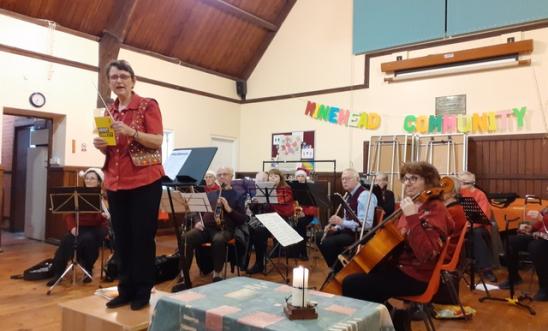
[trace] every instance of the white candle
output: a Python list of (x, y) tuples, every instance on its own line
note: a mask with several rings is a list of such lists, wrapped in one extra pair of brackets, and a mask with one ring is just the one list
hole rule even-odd
[(292, 299), (291, 303), (293, 306), (300, 307), (307, 306), (308, 302), (308, 280), (309, 270), (301, 266), (293, 269), (293, 280)]

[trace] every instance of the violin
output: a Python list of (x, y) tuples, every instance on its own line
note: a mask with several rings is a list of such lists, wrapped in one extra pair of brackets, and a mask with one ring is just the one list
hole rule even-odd
[[(355, 273), (368, 273), (384, 259), (398, 246), (405, 240), (393, 221), (401, 217), (402, 211), (400, 207), (384, 220), (374, 227), (364, 236), (349, 247), (339, 255), (339, 259), (343, 266), (341, 270), (330, 279), (326, 279), (321, 288), (322, 291), (333, 294), (342, 294), (342, 282), (346, 276)], [(440, 182), (440, 187), (430, 188), (412, 197), (412, 201), (419, 201), (423, 203), (432, 199), (439, 198), (442, 194), (451, 192), (454, 187), (454, 183), (452, 179), (448, 177), (443, 177)], [(361, 249), (349, 261), (346, 256), (351, 255), (361, 245)]]

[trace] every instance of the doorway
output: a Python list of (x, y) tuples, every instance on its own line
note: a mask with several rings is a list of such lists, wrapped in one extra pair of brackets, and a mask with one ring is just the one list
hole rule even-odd
[(53, 123), (52, 119), (21, 115), (21, 110), (10, 114), (5, 108), (2, 120), (3, 124), (2, 139), (2, 162), (4, 170), (3, 182), (4, 192), (3, 196), (2, 229), (12, 232), (24, 232), (26, 237), (39, 240), (45, 240), (47, 185), (48, 162), (51, 152), (52, 131)]
[(236, 172), (236, 163), (237, 157), (236, 140), (232, 138), (218, 137), (211, 137), (211, 146), (219, 148), (218, 149), (210, 166), (210, 170), (216, 171), (219, 167), (224, 166), (231, 166)]

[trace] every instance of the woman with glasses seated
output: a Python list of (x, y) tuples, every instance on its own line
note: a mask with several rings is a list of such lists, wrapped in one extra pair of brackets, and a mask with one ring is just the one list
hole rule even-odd
[[(264, 212), (276, 212), (283, 218), (287, 219), (293, 215), (294, 211), (294, 201), (291, 188), (289, 186), (286, 182), (283, 174), (277, 169), (271, 169), (268, 173), (268, 181), (274, 183), (275, 192), (277, 203), (262, 207)], [(268, 237), (270, 236), (270, 232), (264, 227), (250, 228), (250, 245), (253, 245), (255, 249), (255, 264), (251, 268), (247, 270), (247, 274), (255, 274), (264, 271), (264, 259), (266, 251)]]
[[(454, 222), (441, 199), (435, 198), (422, 203), (414, 201), (410, 198), (428, 189), (440, 186), (440, 177), (438, 171), (431, 164), (424, 162), (411, 162), (403, 165), (400, 171), (405, 197), (399, 204), (403, 215), (394, 223), (404, 238), (403, 246), (401, 250), (385, 262), (377, 266), (369, 274), (357, 273), (347, 276), (343, 281), (343, 295), (349, 297), (380, 303), (385, 303), (389, 298), (422, 294), (425, 291), (446, 240), (453, 230)], [(403, 330), (410, 329), (410, 319), (407, 310), (401, 310), (394, 313), (394, 323), (396, 330)]]
[[(47, 282), (47, 286), (52, 286), (62, 275), (67, 265), (68, 261), (73, 258), (74, 250), (74, 243), (78, 233), (77, 242), (77, 251), (78, 261), (91, 276), (93, 272), (93, 267), (99, 255), (99, 250), (107, 232), (108, 227), (107, 222), (110, 216), (104, 202), (102, 208), (103, 213), (83, 213), (79, 215), (79, 226), (77, 229), (76, 219), (74, 214), (70, 214), (65, 217), (66, 226), (69, 231), (62, 239), (59, 247), (56, 251), (53, 262), (54, 278)], [(104, 175), (100, 169), (96, 168), (88, 168), (82, 175), (84, 178), (84, 186), (90, 188), (102, 186)], [(90, 277), (84, 276), (83, 282), (88, 283), (92, 281)]]

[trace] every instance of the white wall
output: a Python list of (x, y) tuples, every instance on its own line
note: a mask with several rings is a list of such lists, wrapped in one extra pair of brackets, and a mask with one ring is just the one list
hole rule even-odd
[[(353, 91), (242, 105), (241, 120), (241, 134), (240, 170), (245, 171), (254, 171), (260, 168), (263, 160), (270, 160), (271, 134), (278, 132), (316, 130), (316, 159), (336, 159), (338, 171), (350, 165), (361, 171), (363, 160), (363, 140), (369, 140), (371, 135), (394, 134), (403, 134), (403, 119), (407, 114), (426, 115), (435, 114), (435, 97), (459, 94), (467, 94), (467, 113), (510, 110), (514, 107), (526, 106), (528, 110), (525, 120), (525, 126), (522, 130), (503, 133), (530, 133), (547, 132), (548, 70), (548, 28), (515, 34), (524, 39), (534, 39), (534, 49), (531, 66), (394, 83), (384, 83), (384, 75), (380, 70), (380, 63), (395, 60), (396, 54), (372, 58), (370, 65), (370, 88)], [(248, 82), (248, 99), (353, 85), (363, 83), (364, 56), (351, 56), (352, 0), (325, 0), (319, 5), (315, 0), (301, 0), (296, 3)], [(375, 131), (343, 127), (309, 118), (304, 115), (307, 100), (348, 109), (357, 112), (376, 112), (382, 116), (381, 127)], [(505, 36), (484, 39), (408, 52), (409, 58), (507, 42)], [(262, 129), (254, 131), (255, 126)]]
[[(96, 105), (96, 89), (98, 76), (95, 72), (47, 62), (5, 52), (0, 52), (0, 80), (2, 84), (0, 91), (0, 109), (13, 108), (34, 112), (35, 116), (55, 117), (54, 129), (53, 156), (59, 157), (62, 165), (73, 166), (102, 166), (103, 156), (93, 148), (92, 141), (94, 136), (93, 111)], [(159, 102), (163, 118), (164, 128), (175, 131), (175, 147), (210, 146), (211, 136), (221, 136), (235, 139), (239, 138), (240, 105), (238, 104), (148, 84), (137, 82), (135, 90), (140, 95), (154, 98)], [(46, 28), (0, 14), (0, 44), (12, 46), (96, 66), (98, 62), (98, 46), (97, 42)], [(167, 62), (131, 51), (121, 50), (119, 58), (124, 58), (131, 63), (137, 75), (237, 99), (234, 81)], [(28, 98), (31, 92), (39, 91), (45, 94), (47, 101), (44, 107), (37, 109), (29, 104)], [(72, 140), (76, 140), (76, 152), (72, 153)], [(81, 150), (82, 142), (88, 146), (86, 151)]]

